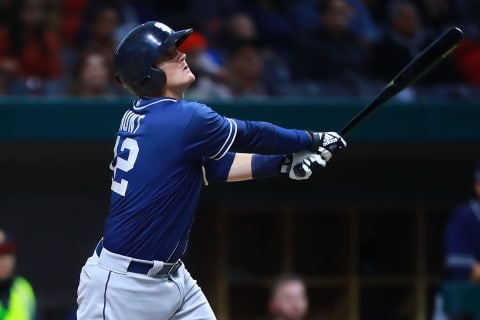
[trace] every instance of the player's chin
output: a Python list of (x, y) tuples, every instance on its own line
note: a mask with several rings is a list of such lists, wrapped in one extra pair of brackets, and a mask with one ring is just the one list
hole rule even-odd
[(192, 85), (196, 78), (194, 74), (190, 72), (189, 72), (185, 79), (186, 84), (187, 82), (187, 86), (188, 86)]
[(189, 70), (191, 69), (188, 69), (188, 73), (187, 77), (191, 82), (192, 83), (194, 82), (196, 78), (194, 74)]

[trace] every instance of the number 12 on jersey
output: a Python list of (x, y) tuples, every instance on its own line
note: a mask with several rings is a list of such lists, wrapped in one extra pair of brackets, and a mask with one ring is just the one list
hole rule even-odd
[[(128, 185), (128, 180), (124, 179), (120, 179), (120, 181), (116, 181), (117, 170), (121, 171), (126, 172), (130, 171), (134, 166), (138, 155), (139, 149), (137, 141), (131, 138), (126, 138), (120, 142), (121, 138), (120, 136), (117, 136), (116, 142), (114, 148), (114, 158), (111, 164), (110, 163), (110, 168), (113, 172), (112, 182), (111, 186), (111, 190), (117, 193), (122, 196), (125, 196)], [(128, 151), (128, 155), (124, 158), (118, 155), (126, 150)]]

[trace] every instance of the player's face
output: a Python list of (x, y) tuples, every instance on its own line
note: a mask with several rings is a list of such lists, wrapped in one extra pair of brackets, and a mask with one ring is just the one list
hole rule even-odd
[(0, 281), (10, 279), (13, 275), (15, 267), (15, 256), (12, 254), (0, 254)]
[(304, 319), (308, 308), (308, 300), (306, 294), (304, 285), (298, 281), (290, 281), (280, 285), (270, 302), (270, 310), (273, 315), (280, 317), (283, 319), (294, 320), (299, 320)]
[(480, 181), (478, 181), (474, 183), (474, 187), (475, 195), (476, 193), (478, 199), (480, 199)]
[(186, 61), (186, 55), (178, 50), (177, 46), (173, 46), (168, 49), (162, 58), (157, 62), (156, 66), (164, 71), (166, 75), (165, 95), (174, 98), (182, 98), (185, 90), (192, 84), (195, 79), (195, 77), (191, 71)]

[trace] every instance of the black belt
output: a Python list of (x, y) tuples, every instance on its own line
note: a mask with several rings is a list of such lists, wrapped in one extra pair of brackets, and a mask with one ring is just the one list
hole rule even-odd
[[(143, 274), (147, 275), (149, 271), (154, 265), (153, 263), (147, 262), (131, 261), (127, 269), (127, 272), (131, 272), (136, 273)], [(182, 263), (179, 259), (175, 263), (165, 263), (162, 269), (158, 271), (155, 275), (172, 275), (181, 267)], [(96, 248), (96, 254), (100, 257), (101, 252), (103, 248), (103, 239), (98, 244)]]

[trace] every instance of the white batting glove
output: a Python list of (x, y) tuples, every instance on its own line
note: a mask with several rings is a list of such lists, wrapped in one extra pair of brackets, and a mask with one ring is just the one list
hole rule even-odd
[[(325, 167), (327, 162), (320, 154), (309, 151), (300, 151), (302, 152), (295, 153), (286, 157), (284, 162), (281, 168), (281, 173), (288, 173), (290, 179), (297, 180), (304, 180), (309, 179), (312, 174), (312, 167), (315, 165), (319, 165)], [(294, 168), (297, 165), (301, 165), (306, 175), (301, 176), (296, 174)]]

